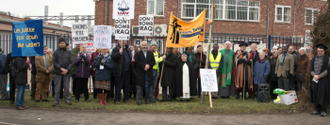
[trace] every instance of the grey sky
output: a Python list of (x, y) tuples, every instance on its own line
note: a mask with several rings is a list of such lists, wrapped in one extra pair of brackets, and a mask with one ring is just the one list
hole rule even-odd
[[(60, 12), (63, 12), (63, 15), (94, 15), (95, 9), (95, 3), (91, 0), (0, 0), (0, 11), (10, 12), (16, 16), (19, 15), (19, 17), (30, 16), (43, 16), (44, 14), (44, 6), (48, 4), (49, 11), (48, 9), (49, 16), (59, 16)], [(64, 25), (69, 26), (71, 26), (72, 21), (64, 21)], [(92, 21), (92, 26), (94, 23), (94, 21)], [(58, 23), (56, 22), (51, 22), (54, 23)]]

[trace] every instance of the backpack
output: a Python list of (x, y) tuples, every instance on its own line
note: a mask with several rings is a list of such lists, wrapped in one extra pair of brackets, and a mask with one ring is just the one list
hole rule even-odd
[(11, 70), (11, 76), (15, 77), (16, 73), (18, 72), (18, 68), (16, 66), (15, 59), (13, 59), (10, 63), (9, 65)]

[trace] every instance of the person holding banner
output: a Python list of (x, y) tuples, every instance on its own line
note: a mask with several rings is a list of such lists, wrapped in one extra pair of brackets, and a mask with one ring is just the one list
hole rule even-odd
[[(155, 58), (153, 52), (146, 50), (148, 49), (147, 45), (147, 41), (143, 41), (141, 44), (142, 48), (142, 51), (137, 52), (135, 55), (135, 62), (134, 64), (136, 68), (136, 70), (135, 70), (137, 74), (136, 79), (137, 97), (136, 95), (137, 104), (140, 105), (142, 104), (143, 95), (143, 91), (147, 92), (146, 93), (146, 98), (145, 96), (146, 101), (145, 102), (146, 104), (150, 104), (151, 100), (153, 95), (152, 94), (153, 83), (154, 79), (153, 74), (153, 68), (152, 68), (155, 64)], [(147, 85), (148, 83), (148, 87)]]
[[(192, 77), (192, 78), (190, 86), (190, 96), (197, 96), (197, 83), (196, 79), (197, 80), (195, 71), (197, 70), (199, 63), (198, 65), (198, 61), (196, 57), (193, 53), (194, 53), (193, 50), (193, 46), (191, 47), (186, 47), (186, 51), (185, 52), (187, 56), (187, 59), (192, 65), (193, 70), (190, 70), (190, 74), (194, 75)], [(194, 98), (192, 97), (191, 97), (192, 99)]]
[(95, 88), (97, 92), (99, 100), (99, 105), (108, 105), (107, 100), (107, 95), (111, 88), (111, 74), (112, 70), (114, 67), (113, 62), (110, 55), (107, 53), (107, 49), (101, 49), (101, 53), (96, 57), (93, 64), (96, 69), (95, 78)]
[(74, 64), (76, 67), (76, 76), (75, 74), (76, 80), (76, 93), (75, 98), (76, 98), (75, 102), (79, 102), (80, 96), (80, 94), (84, 93), (85, 101), (88, 102), (92, 102), (89, 100), (88, 85), (88, 79), (90, 76), (90, 63), (91, 57), (87, 54), (87, 50), (85, 45), (81, 45), (81, 53), (80, 51), (77, 55), (77, 57), (75, 57)]
[(226, 41), (224, 47), (225, 45), (225, 48), (221, 50), (222, 58), (223, 62), (220, 66), (222, 67), (220, 73), (221, 71), (220, 80), (219, 91), (218, 93), (221, 98), (223, 98), (227, 99), (231, 96), (235, 96), (235, 84), (233, 68), (234, 54), (231, 48), (232, 44), (230, 41)]
[[(214, 69), (212, 70), (216, 70), (217, 78), (218, 82), (219, 80), (219, 76), (220, 76), (223, 63), (222, 55), (221, 52), (217, 51), (219, 50), (219, 46), (218, 44), (214, 44), (213, 47), (213, 49), (209, 56), (209, 68)], [(218, 92), (212, 92), (211, 95), (212, 95), (212, 99), (218, 99)]]
[[(175, 80), (172, 92), (172, 96), (176, 97), (180, 97), (180, 101), (183, 101), (184, 98), (186, 101), (190, 101), (190, 94), (192, 89), (190, 88), (196, 88), (196, 87), (192, 87), (193, 83), (194, 82), (196, 77), (195, 76), (194, 72), (195, 70), (193, 64), (189, 61), (188, 60), (189, 57), (186, 52), (181, 55), (181, 59), (178, 62), (175, 69)], [(196, 86), (196, 84), (194, 85)]]
[(244, 101), (246, 98), (246, 94), (248, 90), (253, 89), (252, 78), (253, 61), (249, 52), (246, 51), (246, 48), (248, 45), (249, 44), (244, 42), (239, 45), (240, 49), (235, 54), (235, 67), (234, 71), (235, 73), (236, 99), (239, 99), (240, 97), (240, 92), (242, 92), (242, 97)]
[[(162, 98), (163, 98), (160, 102), (171, 101), (171, 98), (170, 98), (172, 87), (175, 85), (173, 84), (175, 79), (173, 78), (175, 77), (174, 74), (177, 61), (177, 57), (176, 55), (172, 53), (173, 48), (171, 47), (167, 47), (167, 50), (165, 55), (166, 57), (167, 58), (163, 60), (163, 66), (164, 64), (162, 71), (163, 69), (162, 73), (163, 73), (161, 81), (162, 91)], [(170, 90), (170, 94), (167, 94), (167, 90)], [(167, 89), (168, 88), (170, 89)]]
[(59, 46), (57, 50), (53, 55), (53, 61), (55, 77), (54, 76), (55, 90), (55, 99), (53, 105), (53, 106), (57, 106), (59, 104), (60, 98), (60, 94), (61, 82), (63, 82), (64, 94), (64, 102), (68, 105), (72, 105), (72, 103), (70, 101), (70, 95), (69, 91), (70, 81), (70, 72), (73, 66), (73, 58), (70, 50), (67, 50), (66, 40), (64, 38), (60, 38), (59, 41), (58, 46)]
[(113, 70), (113, 74), (115, 77), (115, 98), (114, 102), (117, 104), (120, 104), (121, 96), (121, 90), (122, 88), (124, 93), (124, 97), (123, 101), (126, 103), (128, 103), (129, 98), (129, 94), (131, 74), (133, 73), (133, 66), (131, 62), (132, 58), (132, 56), (130, 50), (127, 45), (127, 41), (121, 41), (120, 43), (119, 41), (116, 47), (112, 49), (112, 53), (111, 58), (113, 59), (114, 63), (115, 66)]
[(198, 45), (197, 47), (197, 51), (196, 51), (195, 55), (199, 61), (198, 66), (199, 64), (199, 66), (196, 71), (196, 76), (198, 79), (198, 96), (200, 99), (201, 95), (201, 86), (200, 71), (199, 73), (200, 68), (205, 68), (206, 56), (203, 52), (203, 47), (202, 45)]

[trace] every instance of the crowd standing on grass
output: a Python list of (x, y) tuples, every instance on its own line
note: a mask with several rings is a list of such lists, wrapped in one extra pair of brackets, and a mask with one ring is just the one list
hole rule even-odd
[[(276, 99), (278, 95), (272, 94), (273, 89), (280, 88), (286, 91), (295, 90), (302, 94), (311, 91), (311, 101), (314, 105), (315, 111), (311, 112), (312, 115), (320, 114), (322, 116), (326, 116), (327, 110), (327, 105), (330, 87), (328, 84), (328, 73), (330, 61), (329, 57), (324, 54), (328, 48), (322, 44), (316, 45), (317, 49), (317, 55), (313, 55), (312, 51), (307, 52), (305, 48), (300, 48), (296, 52), (294, 46), (273, 47), (271, 51), (265, 48), (258, 52), (257, 48), (257, 44), (240, 43), (240, 49), (235, 52), (231, 49), (233, 44), (228, 40), (223, 44), (224, 48), (219, 50), (219, 44), (214, 44), (208, 58), (203, 51), (203, 46), (199, 44), (195, 50), (194, 47), (186, 47), (184, 53), (180, 53), (177, 48), (167, 47), (164, 55), (158, 51), (159, 45), (153, 41), (149, 47), (146, 41), (141, 42), (141, 45), (135, 51), (133, 46), (128, 46), (126, 41), (119, 42), (112, 50), (108, 49), (98, 49), (90, 55), (87, 54), (86, 46), (77, 44), (71, 51), (69, 45), (64, 38), (60, 38), (58, 44), (58, 49), (54, 51), (44, 46), (44, 56), (29, 57), (29, 61), (26, 57), (12, 57), (10, 52), (7, 56), (0, 47), (0, 92), (1, 100), (9, 100), (12, 106), (15, 101), (15, 89), (17, 89), (16, 102), (16, 109), (21, 110), (28, 109), (24, 100), (25, 94), (25, 87), (27, 83), (27, 71), (31, 69), (31, 98), (35, 103), (44, 102), (50, 102), (48, 98), (51, 92), (54, 99), (53, 106), (59, 105), (61, 101), (68, 105), (72, 105), (71, 97), (74, 97), (74, 101), (78, 106), (83, 96), (86, 103), (92, 103), (89, 97), (88, 88), (89, 77), (93, 80), (93, 98), (98, 100), (99, 105), (109, 105), (110, 101), (118, 105), (122, 102), (129, 103), (129, 100), (135, 99), (138, 105), (154, 103), (158, 101), (162, 102), (179, 101), (191, 101), (196, 97), (201, 98), (202, 94), (201, 87), (201, 82), (199, 70), (207, 65), (211, 69), (216, 71), (219, 91), (211, 93), (212, 99), (228, 99), (231, 97), (238, 99), (252, 99), (257, 100), (258, 93), (257, 89), (259, 84), (269, 84), (272, 99)], [(7, 73), (9, 73), (10, 89), (9, 96), (6, 90)], [(159, 87), (162, 87), (162, 98), (158, 100)], [(52, 89), (50, 93), (49, 87), (51, 83)], [(69, 88), (74, 94), (70, 95)], [(251, 51), (246, 51), (249, 46)], [(71, 78), (72, 84), (70, 88), (70, 80)]]

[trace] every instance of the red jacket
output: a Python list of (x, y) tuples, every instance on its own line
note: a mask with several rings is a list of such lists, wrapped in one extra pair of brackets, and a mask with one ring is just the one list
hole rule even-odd
[[(95, 59), (99, 54), (99, 52), (93, 52), (91, 55), (91, 59), (90, 63), (92, 67), (93, 68), (94, 68), (93, 64)], [(95, 77), (95, 72), (93, 69), (92, 74), (92, 76)]]

